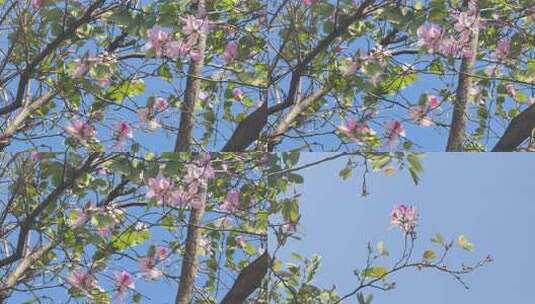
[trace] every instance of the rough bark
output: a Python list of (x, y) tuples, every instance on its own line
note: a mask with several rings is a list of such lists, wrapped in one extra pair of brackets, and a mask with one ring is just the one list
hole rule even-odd
[[(473, 26), (472, 31), (468, 45), (472, 51), (472, 55), (468, 57), (464, 57), (461, 64), (458, 83), (454, 105), (454, 107), (446, 151), (450, 152), (455, 151), (463, 151), (463, 144), (466, 121), (466, 111), (470, 89), (472, 85), (472, 79), (471, 75), (475, 65), (479, 41), (479, 31), (478, 26)], [(466, 7), (468, 1), (464, 1), (464, 6)]]
[(528, 138), (531, 136), (532, 132), (535, 127), (535, 104), (529, 107), (513, 119), (502, 136), (492, 150), (494, 152), (508, 152), (513, 151)]
[(269, 256), (267, 251), (243, 269), (230, 290), (223, 299), (220, 304), (239, 304), (244, 303), (249, 296), (259, 287), (263, 279), (267, 273), (269, 261)]
[[(198, 270), (197, 256), (199, 244), (199, 240), (201, 233), (201, 229), (200, 224), (204, 215), (204, 208), (192, 209), (190, 215), (185, 250), (183, 258), (179, 285), (175, 302), (177, 304), (187, 304), (191, 303), (193, 293), (193, 289)], [(203, 203), (206, 201), (206, 185), (202, 185), (200, 190)]]
[(295, 120), (307, 109), (315, 102), (327, 94), (330, 90), (330, 86), (327, 85), (302, 100), (294, 106), (291, 110), (282, 120), (277, 126), (274, 131), (269, 138), (268, 151), (272, 151), (274, 146), (281, 140), (281, 138), (287, 131)]
[[(177, 152), (191, 152), (192, 136), (192, 132), (195, 116), (195, 109), (200, 89), (202, 72), (204, 65), (204, 59), (206, 48), (207, 38), (205, 34), (200, 34), (198, 40), (197, 49), (200, 55), (197, 61), (192, 59), (190, 62), (189, 73), (186, 86), (184, 105), (181, 110), (180, 124), (174, 151)], [(197, 257), (202, 219), (204, 215), (204, 208), (190, 210), (190, 215), (185, 247), (185, 251), (181, 266), (181, 273), (177, 293), (175, 300), (175, 304), (189, 304), (192, 299), (194, 285), (198, 270)], [(206, 199), (206, 185), (202, 185), (200, 191), (203, 207)], [(197, 4), (198, 8), (204, 7), (205, 1), (199, 0)]]
[[(201, 33), (198, 39), (197, 50), (200, 54), (198, 60), (191, 59), (188, 74), (187, 82), (186, 84), (184, 102), (181, 108), (181, 113), (179, 129), (175, 145), (175, 152), (187, 152), (191, 151), (192, 131), (195, 121), (195, 110), (200, 90), (202, 72), (204, 65), (204, 60), (206, 48), (207, 38), (206, 34)], [(204, 6), (204, 1), (200, 0), (198, 3), (199, 6)]]

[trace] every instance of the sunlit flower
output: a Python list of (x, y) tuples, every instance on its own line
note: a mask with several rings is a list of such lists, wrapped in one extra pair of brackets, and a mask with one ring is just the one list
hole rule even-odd
[(415, 207), (401, 204), (394, 207), (391, 213), (391, 224), (399, 227), (403, 231), (407, 233), (413, 231), (417, 224), (417, 219), (418, 215)]
[(81, 290), (88, 291), (92, 289), (97, 287), (97, 282), (94, 276), (93, 275), (86, 272), (80, 271), (75, 271), (66, 279), (72, 286), (77, 288)]
[(238, 58), (238, 44), (237, 44), (234, 42), (229, 42), (226, 46), (223, 54), (223, 58), (228, 62), (231, 62)]
[(117, 291), (117, 297), (121, 298), (123, 294), (129, 289), (134, 289), (135, 287), (134, 278), (130, 273), (126, 271), (122, 271), (114, 274), (116, 287)]
[(439, 43), (442, 36), (442, 28), (437, 25), (432, 23), (428, 23), (420, 26), (417, 30), (418, 44), (419, 46), (423, 46), (427, 49), (428, 53), (433, 53), (438, 49)]
[(391, 146), (392, 145), (401, 137), (405, 136), (405, 130), (403, 126), (400, 121), (395, 120), (387, 123), (385, 127), (385, 137), (387, 141), (387, 144)]
[(95, 137), (96, 132), (93, 126), (88, 122), (84, 122), (78, 119), (75, 119), (68, 123), (65, 127), (65, 131), (70, 135), (78, 139), (85, 140), (85, 141), (90, 140), (94, 135)]
[(225, 200), (221, 206), (220, 207), (221, 210), (231, 213), (235, 212), (237, 207), (239, 203), (239, 199), (240, 191), (238, 190), (232, 189), (234, 190), (229, 191)]
[(337, 129), (343, 134), (351, 139), (359, 141), (363, 139), (363, 137), (375, 134), (375, 132), (369, 128), (367, 124), (353, 119), (349, 119), (346, 123), (337, 126)]

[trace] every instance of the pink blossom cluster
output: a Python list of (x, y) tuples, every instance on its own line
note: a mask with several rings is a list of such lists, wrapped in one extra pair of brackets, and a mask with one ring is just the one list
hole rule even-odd
[(362, 141), (365, 137), (376, 134), (372, 129), (370, 129), (366, 123), (359, 121), (355, 119), (350, 119), (343, 124), (339, 125), (337, 128), (342, 134), (353, 140), (358, 141)]
[(96, 288), (99, 288), (97, 282), (96, 278), (91, 274), (87, 272), (81, 271), (75, 271), (71, 273), (71, 274), (66, 280), (69, 284), (76, 288), (80, 290), (88, 293), (92, 290)]
[(97, 215), (101, 218), (106, 218), (106, 220), (92, 222), (98, 234), (102, 236), (109, 236), (115, 227), (121, 222), (124, 212), (115, 204), (111, 204), (104, 206), (96, 206), (96, 204), (90, 202), (82, 209), (77, 208), (73, 210), (73, 212), (69, 220), (69, 225), (73, 228), (79, 228), (85, 225), (88, 221), (93, 215)]
[(106, 68), (99, 69), (99, 73), (95, 75), (97, 83), (100, 87), (104, 87), (110, 84), (111, 80), (111, 76), (112, 68), (116, 63), (117, 61), (115, 56), (106, 52), (102, 52), (95, 57), (89, 56), (82, 59), (78, 59), (74, 60), (75, 67), (71, 75), (75, 78), (80, 78), (84, 76), (89, 70), (91, 66), (100, 66)]
[(68, 123), (67, 123), (64, 129), (69, 135), (78, 140), (86, 141), (90, 141), (96, 134), (96, 130), (89, 121), (83, 121), (79, 119), (75, 119)]
[[(96, 137), (96, 131), (91, 121), (83, 121), (79, 119), (74, 119), (66, 124), (64, 128), (65, 132), (72, 137), (78, 140), (87, 142), (92, 141), (99, 141)], [(115, 142), (114, 147), (122, 147), (127, 139), (133, 138), (133, 131), (129, 124), (126, 121), (122, 120), (118, 122), (115, 128), (113, 137)]]
[(146, 108), (142, 108), (137, 111), (138, 116), (140, 120), (141, 124), (148, 124), (149, 129), (154, 130), (161, 126), (156, 120), (156, 114), (163, 112), (168, 108), (169, 104), (166, 98), (160, 97), (156, 97), (153, 104), (149, 104)]
[(167, 259), (170, 253), (168, 248), (163, 246), (158, 246), (153, 249), (152, 253), (144, 257), (138, 259), (138, 265), (142, 277), (147, 280), (155, 280), (159, 278), (163, 275), (162, 271), (157, 268), (157, 265), (161, 262)]
[(228, 63), (233, 61), (237, 59), (239, 54), (239, 47), (237, 43), (233, 42), (229, 42), (226, 46), (223, 55), (224, 60)]
[(115, 143), (114, 147), (122, 147), (127, 139), (132, 139), (133, 137), (133, 131), (129, 124), (125, 121), (121, 120), (116, 126), (114, 137)]
[(431, 119), (427, 114), (431, 111), (439, 107), (440, 102), (437, 96), (433, 95), (427, 95), (427, 99), (425, 103), (421, 105), (415, 106), (409, 108), (409, 115), (412, 121), (419, 124), (423, 126), (431, 126), (433, 123)]
[(239, 204), (239, 200), (240, 192), (241, 191), (233, 189), (227, 194), (226, 198), (223, 203), (223, 204), (220, 205), (219, 209), (227, 212), (232, 213), (236, 211)]
[(33, 0), (31, 1), (32, 7), (33, 9), (38, 10), (44, 6), (46, 0)]
[(146, 196), (147, 198), (156, 200), (158, 206), (167, 206), (184, 208), (189, 207), (196, 209), (200, 209), (204, 207), (204, 202), (199, 196), (199, 190), (201, 185), (206, 184), (208, 180), (215, 177), (215, 172), (211, 164), (209, 156), (202, 158), (191, 163), (186, 166), (186, 175), (183, 179), (187, 186), (187, 190), (185, 190), (181, 187), (177, 187), (173, 181), (161, 175), (154, 178), (149, 178), (147, 183), (148, 189)]
[(187, 36), (187, 40), (177, 39), (173, 39), (170, 33), (163, 30), (160, 26), (156, 25), (147, 31), (148, 40), (144, 47), (147, 51), (151, 50), (155, 52), (156, 57), (166, 56), (175, 59), (189, 55), (193, 60), (197, 60), (201, 57), (199, 53), (194, 47), (200, 35), (208, 33), (211, 29), (212, 25), (206, 18), (198, 18), (192, 15), (188, 15), (180, 18), (184, 25), (182, 31)]
[(453, 27), (458, 34), (457, 38), (453, 36), (447, 36), (444, 30), (439, 25), (431, 23), (423, 24), (417, 29), (418, 45), (427, 49), (428, 53), (439, 53), (448, 56), (452, 56), (456, 57), (460, 56), (469, 58), (470, 57), (475, 56), (474, 51), (470, 48), (469, 43), (472, 31), (480, 26), (477, 10), (477, 7), (475, 1), (469, 1), (468, 10), (463, 12), (454, 12), (452, 19)]
[(387, 122), (385, 126), (385, 138), (387, 142), (387, 145), (392, 146), (397, 142), (400, 137), (404, 137), (405, 135), (405, 131), (404, 127), (400, 121), (396, 120), (392, 120), (392, 121)]
[(396, 205), (393, 209), (391, 213), (391, 224), (397, 226), (406, 233), (412, 232), (417, 225), (417, 221), (418, 215), (415, 206), (409, 206), (402, 204), (399, 205)]
[(118, 272), (114, 273), (116, 292), (116, 298), (121, 299), (128, 290), (136, 289), (135, 288), (135, 280), (133, 276), (133, 275), (126, 271), (120, 271), (122, 272)]

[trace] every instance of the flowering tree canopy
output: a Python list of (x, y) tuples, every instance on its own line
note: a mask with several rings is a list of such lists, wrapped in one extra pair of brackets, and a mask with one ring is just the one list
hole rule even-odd
[(152, 150), (148, 142), (156, 142), (159, 150), (168, 151), (173, 144), (182, 150), (232, 151), (305, 149), (311, 151), (332, 151), (350, 148), (380, 151), (401, 150), (508, 151), (531, 149), (535, 98), (533, 94), (533, 36), (535, 8), (530, 0), (510, 2), (498, 0), (479, 1), (307, 0), (271, 1), (249, 0), (145, 1), (141, 0), (61, 1), (23, 1), (5, 0), (0, 3), (3, 53), (0, 66), (0, 114), (2, 118), (0, 137), (3, 149), (17, 150), (21, 147), (54, 150), (57, 144), (96, 150)]
[[(422, 169), (418, 152), (444, 146), (447, 151), (504, 151), (531, 150), (535, 115), (533, 91), (535, 8), (531, 0), (503, 1), (283, 0), (0, 0), (0, 146), (1, 158), (0, 181), (0, 302), (80, 300), (99, 303), (151, 301), (144, 284), (172, 284), (175, 303), (258, 303), (302, 300), (281, 294), (297, 286), (298, 276), (280, 279), (276, 252), (267, 249), (268, 234), (273, 231), (277, 246), (283, 246), (299, 223), (299, 197), (291, 195), (295, 185), (303, 183), (299, 151), (345, 151), (324, 159), (347, 157), (348, 161), (339, 176), (346, 180), (356, 168), (364, 168), (362, 195), (367, 195), (365, 175), (371, 170), (406, 170), (417, 184)], [(417, 211), (402, 204), (392, 212), (392, 224), (399, 226), (408, 240), (414, 240)], [(397, 268), (372, 272), (370, 264), (359, 277), (381, 279)], [(402, 264), (441, 269), (439, 264), (407, 264), (411, 255), (401, 257)], [(366, 303), (360, 289), (354, 292)], [(465, 237), (458, 241), (470, 247)]]

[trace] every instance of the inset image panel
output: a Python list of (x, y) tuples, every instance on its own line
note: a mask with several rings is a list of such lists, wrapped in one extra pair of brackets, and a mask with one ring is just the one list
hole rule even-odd
[(484, 155), (433, 153), (417, 155), (392, 154), (302, 153), (290, 168), (281, 161), (281, 167), (273, 175), (280, 179), (291, 179), (295, 182), (287, 187), (273, 205), (281, 210), (280, 214), (272, 219), (269, 234), (269, 251), (273, 259), (269, 273), (269, 303), (445, 303), (486, 303), (503, 302), (528, 303), (531, 298), (528, 272), (516, 271), (529, 265), (534, 245), (530, 241), (535, 207), (533, 203), (535, 174), (532, 169), (535, 164), (535, 156), (528, 154), (517, 155), (489, 154)]
[(267, 231), (268, 221), (266, 209), (263, 154), (171, 153), (136, 155), (113, 153), (34, 153), (2, 154), (0, 177), (0, 303), (40, 302), (45, 303), (239, 303), (258, 300), (265, 296), (261, 284), (267, 270)]

